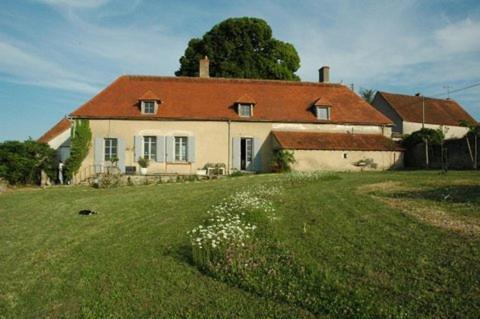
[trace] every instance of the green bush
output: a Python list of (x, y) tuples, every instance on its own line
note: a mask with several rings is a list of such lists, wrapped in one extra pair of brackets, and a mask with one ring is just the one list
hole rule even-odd
[(145, 158), (141, 157), (138, 159), (138, 163), (141, 168), (147, 168), (149, 165), (149, 160)]
[(291, 170), (291, 165), (295, 163), (296, 162), (293, 151), (283, 150), (278, 150), (274, 152), (274, 153), (272, 161), (272, 171), (275, 172), (290, 172)]
[(83, 161), (86, 157), (88, 153), (92, 137), (92, 134), (90, 129), (88, 120), (76, 120), (72, 126), (71, 137), (71, 142), (70, 157), (66, 161), (65, 165), (67, 177), (71, 179), (78, 171)]
[(31, 140), (22, 142), (18, 141), (7, 141), (0, 144), (0, 176), (11, 184), (39, 184), (41, 180), (41, 170), (45, 171), (48, 176), (52, 179), (56, 179), (56, 170), (55, 151), (46, 144)]
[(402, 140), (402, 145), (407, 149), (411, 148), (418, 144), (423, 143), (427, 140), (430, 145), (440, 145), (444, 139), (444, 134), (441, 129), (436, 129), (438, 130), (428, 128), (424, 128), (407, 135), (405, 135)]

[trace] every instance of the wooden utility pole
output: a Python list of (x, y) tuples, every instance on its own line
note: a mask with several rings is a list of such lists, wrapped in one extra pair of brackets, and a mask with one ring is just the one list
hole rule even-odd
[(425, 98), (422, 94), (422, 129), (425, 128)]

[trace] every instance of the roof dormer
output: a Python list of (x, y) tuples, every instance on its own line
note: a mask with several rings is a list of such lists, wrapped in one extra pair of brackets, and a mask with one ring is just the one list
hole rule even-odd
[(313, 106), (313, 110), (317, 119), (323, 121), (327, 121), (331, 120), (331, 111), (332, 107), (330, 103), (324, 99), (320, 98), (314, 102)]
[(156, 114), (158, 109), (158, 104), (162, 103), (161, 102), (157, 95), (155, 95), (151, 90), (147, 90), (139, 99), (140, 105), (140, 109), (142, 114), (151, 115)]
[(235, 104), (237, 108), (237, 114), (241, 117), (246, 117), (244, 118), (252, 117), (253, 115), (253, 108), (255, 104), (255, 100), (248, 95), (246, 93), (236, 100)]

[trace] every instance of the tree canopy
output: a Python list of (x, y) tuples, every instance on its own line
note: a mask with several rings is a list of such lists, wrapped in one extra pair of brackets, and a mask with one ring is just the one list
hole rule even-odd
[(445, 136), (442, 130), (438, 129), (423, 128), (417, 131), (416, 131), (411, 134), (404, 136), (403, 141), (403, 146), (408, 149), (420, 143), (427, 142), (432, 145), (438, 145), (442, 144), (443, 140), (444, 140)]
[(194, 38), (190, 40), (184, 54), (180, 59), (180, 69), (174, 73), (178, 76), (198, 76), (198, 65), (201, 58), (208, 56), (210, 63), (210, 76), (215, 77), (268, 79), (301, 80), (295, 73), (300, 68), (300, 59), (296, 50), (292, 44), (280, 41), (272, 37), (272, 30), (265, 20), (255, 18), (243, 17), (241, 18), (230, 18), (216, 25), (201, 38)]
[(372, 104), (373, 101), (375, 96), (375, 91), (372, 89), (361, 89), (360, 91), (360, 95), (367, 103)]
[(0, 176), (6, 180), (11, 184), (28, 184), (39, 183), (41, 178), (41, 171), (44, 170), (51, 178), (55, 179), (55, 151), (46, 144), (40, 143), (32, 140), (28, 140), (23, 142), (15, 141), (7, 141), (0, 144)]

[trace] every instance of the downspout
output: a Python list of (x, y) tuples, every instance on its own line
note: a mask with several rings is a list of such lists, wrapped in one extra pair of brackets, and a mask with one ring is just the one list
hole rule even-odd
[(230, 170), (231, 152), (231, 137), (230, 139), (231, 131), (231, 122), (229, 119), (227, 123), (228, 125), (228, 132), (227, 137), (228, 139), (227, 143), (228, 147), (228, 151), (227, 168), (227, 173), (228, 175), (230, 174)]

